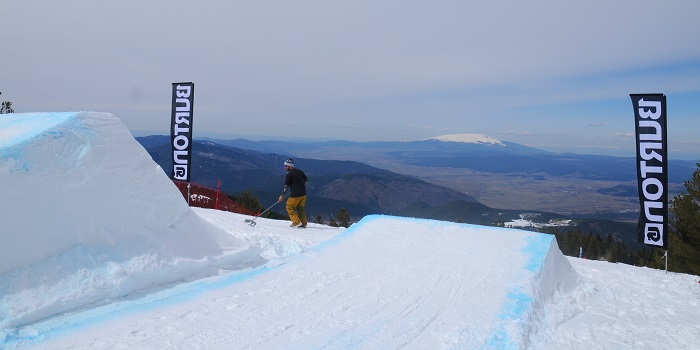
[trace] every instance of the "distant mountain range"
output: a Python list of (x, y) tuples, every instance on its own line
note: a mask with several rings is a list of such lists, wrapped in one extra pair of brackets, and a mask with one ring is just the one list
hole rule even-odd
[[(355, 217), (361, 217), (368, 214), (397, 212), (414, 203), (422, 201), (436, 206), (459, 200), (469, 202), (476, 202), (471, 196), (454, 190), (431, 184), (421, 180), (353, 161), (321, 160), (295, 157), (296, 166), (305, 172), (309, 178), (307, 185), (310, 217), (317, 214), (333, 215), (344, 207)], [(223, 192), (232, 196), (249, 189), (260, 198), (264, 205), (272, 204), (282, 192), (285, 173), (283, 163), (291, 154), (268, 153), (241, 149), (209, 141), (195, 140), (193, 146), (193, 158), (192, 181), (207, 186), (216, 187), (218, 180), (222, 181), (221, 188)], [(166, 136), (150, 136), (137, 138), (157, 163), (169, 174), (167, 169), (171, 168), (170, 138)]]
[[(368, 214), (380, 213), (491, 225), (507, 226), (526, 217), (532, 224), (533, 229), (564, 224), (583, 231), (611, 233), (629, 245), (635, 245), (635, 224), (615, 222), (621, 216), (630, 221), (638, 215), (631, 209), (637, 206), (632, 196), (636, 196), (634, 159), (601, 156), (551, 153), (517, 144), (478, 136), (460, 137), (454, 136), (411, 142), (350, 142), (346, 141), (302, 142), (199, 139), (194, 142), (192, 180), (203, 185), (215, 187), (218, 180), (222, 179), (222, 190), (232, 196), (249, 189), (266, 205), (272, 204), (281, 192), (284, 175), (282, 164), (286, 158), (294, 157), (298, 165), (309, 177), (309, 215), (333, 215), (341, 208), (346, 208), (356, 219)], [(137, 138), (161, 167), (168, 169), (171, 163), (169, 136), (149, 136)], [(463, 182), (485, 193), (492, 189), (513, 195), (491, 196), (507, 198), (496, 208), (482, 203), (458, 187)], [(568, 202), (591, 202), (587, 206), (600, 211), (593, 213), (552, 213), (537, 206), (545, 202), (541, 198), (558, 198), (550, 203), (553, 207), (566, 209)], [(547, 192), (551, 184), (563, 179), (586, 188), (590, 184), (604, 184), (599, 188), (588, 191), (573, 190), (558, 197)], [(671, 162), (672, 179), (682, 182), (693, 174), (694, 162)], [(620, 199), (627, 206), (617, 211), (607, 209), (602, 199)], [(517, 181), (526, 185), (509, 191), (510, 181)], [(524, 207), (508, 208), (508, 203), (520, 203), (524, 199)], [(474, 174), (480, 174), (479, 181), (469, 181)]]
[[(338, 141), (314, 142), (251, 141), (245, 139), (225, 140), (212, 140), (218, 143), (234, 147), (265, 152), (283, 152), (294, 155), (327, 159), (348, 159), (366, 163), (370, 161), (383, 161), (415, 166), (441, 168), (466, 168), (478, 171), (493, 173), (505, 173), (536, 174), (560, 177), (571, 176), (592, 180), (636, 181), (635, 157), (619, 157), (549, 152), (510, 142), (497, 140), (485, 135), (464, 134), (466, 135), (446, 135), (421, 141), (401, 142), (360, 142)], [(682, 183), (690, 178), (695, 168), (695, 161), (671, 160), (669, 164), (669, 183)]]
[[(637, 220), (638, 212), (635, 158), (549, 152), (506, 141), (497, 140), (485, 135), (463, 134), (441, 136), (420, 141), (404, 142), (360, 142), (338, 141), (314, 142), (253, 141), (241, 139), (215, 141), (223, 144), (244, 149), (287, 154), (316, 159), (352, 160), (421, 179), (428, 182), (468, 194), (480, 202), (494, 208), (543, 211), (577, 216), (629, 221)], [(669, 192), (671, 196), (677, 195), (683, 188), (684, 181), (690, 179), (696, 167), (695, 161), (671, 160), (669, 164)]]

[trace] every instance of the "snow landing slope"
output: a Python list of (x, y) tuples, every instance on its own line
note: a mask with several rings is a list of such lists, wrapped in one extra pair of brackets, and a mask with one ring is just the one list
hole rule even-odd
[[(235, 214), (198, 209), (197, 213), (243, 239), (268, 245), (263, 255), (275, 257), (265, 268), (224, 274), (181, 285), (134, 300), (125, 300), (78, 314), (62, 316), (23, 328), (8, 338), (7, 345), (81, 349), (109, 348), (172, 349), (362, 349), (516, 349), (526, 347), (544, 311), (542, 304), (554, 294), (571, 288), (578, 278), (550, 235), (523, 231), (429, 220), (374, 215), (368, 216), (344, 231), (334, 231), (330, 227), (312, 224), (308, 229), (290, 229), (287, 222), (262, 219), (254, 229), (243, 222), (245, 215), (231, 221), (226, 218)], [(314, 241), (307, 248), (297, 249), (304, 239)]]
[(236, 269), (264, 264), (257, 247), (252, 248), (239, 239), (227, 234), (192, 212), (165, 174), (116, 117), (110, 114), (87, 112), (65, 112), (61, 113), (32, 113), (3, 115), (0, 119), (0, 182), (2, 225), (0, 235), (0, 330), (24, 325), (66, 311), (124, 296), (138, 290), (175, 281), (190, 279), (217, 272), (219, 268)]

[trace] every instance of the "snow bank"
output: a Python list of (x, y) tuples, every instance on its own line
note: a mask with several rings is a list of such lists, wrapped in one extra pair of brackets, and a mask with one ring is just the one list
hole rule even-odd
[(115, 116), (105, 113), (83, 112), (35, 113), (3, 115), (0, 122), (0, 191), (5, 199), (0, 202), (0, 212), (4, 217), (0, 240), (0, 327), (16, 327), (62, 312), (107, 299), (121, 297), (145, 288), (213, 273), (220, 268), (235, 269), (264, 263), (257, 249), (222, 231), (192, 212), (170, 180)]
[(547, 248), (547, 253), (544, 259), (540, 261), (534, 261), (528, 268), (537, 272), (533, 285), (532, 305), (527, 318), (527, 323), (523, 330), (523, 335), (522, 344), (526, 345), (530, 345), (532, 337), (542, 332), (544, 321), (547, 317), (547, 306), (551, 303), (552, 299), (558, 298), (572, 290), (579, 284), (580, 277), (568, 260), (561, 252), (555, 238), (551, 236), (551, 243), (547, 246), (545, 242), (541, 241), (542, 246), (533, 245), (529, 249), (542, 252)]

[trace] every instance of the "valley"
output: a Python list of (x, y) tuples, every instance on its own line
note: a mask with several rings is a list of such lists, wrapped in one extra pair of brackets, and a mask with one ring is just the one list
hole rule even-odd
[(598, 190), (612, 187), (624, 183), (612, 181), (583, 180), (579, 178), (567, 178), (537, 175), (489, 173), (457, 168), (441, 168), (396, 166), (385, 168), (395, 172), (419, 178), (427, 182), (453, 189), (468, 194), (484, 205), (494, 208), (521, 210), (543, 211), (566, 215), (590, 217), (596, 216), (619, 221), (636, 221), (639, 207), (636, 197), (623, 197), (599, 193)]
[[(636, 196), (619, 196), (600, 193), (599, 190), (620, 186), (637, 186), (633, 181), (591, 180), (573, 176), (565, 177), (556, 177), (545, 174), (499, 173), (479, 171), (467, 168), (418, 166), (402, 163), (381, 152), (354, 153), (332, 148), (320, 148), (316, 149), (294, 149), (295, 156), (324, 160), (339, 159), (361, 162), (378, 168), (413, 177), (440, 186), (468, 194), (482, 204), (494, 208), (529, 211), (543, 211), (565, 215), (588, 217), (603, 217), (610, 220), (636, 222), (639, 208)], [(672, 184), (672, 192), (677, 193), (680, 188), (678, 184)]]
[[(348, 210), (355, 221), (368, 214), (385, 214), (496, 226), (516, 224), (535, 230), (566, 224), (570, 229), (607, 235), (612, 234), (629, 245), (636, 244), (636, 224), (639, 213), (634, 158), (552, 153), (508, 142), (492, 143), (471, 143), (430, 140), (409, 142), (371, 142), (361, 143), (344, 141), (304, 142), (229, 140), (196, 140), (193, 149), (193, 181), (211, 187), (223, 178), (221, 190), (228, 194), (237, 194), (247, 189), (267, 203), (269, 198), (276, 198), (284, 173), (280, 166), (285, 159), (293, 157), (309, 177), (309, 215), (333, 216), (341, 208)], [(138, 138), (158, 164), (167, 169), (171, 163), (167, 136)], [(682, 180), (690, 177), (695, 167), (693, 161), (670, 161), (669, 194), (674, 197), (683, 187)]]

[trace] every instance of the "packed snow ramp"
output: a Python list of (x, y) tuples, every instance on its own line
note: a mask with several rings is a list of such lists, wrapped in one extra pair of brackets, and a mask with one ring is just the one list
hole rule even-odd
[(215, 330), (220, 338), (211, 345), (235, 344), (235, 348), (277, 348), (388, 349), (405, 347), (415, 349), (457, 348), (464, 349), (516, 349), (528, 343), (527, 337), (540, 316), (542, 303), (553, 293), (575, 283), (577, 275), (560, 251), (553, 236), (532, 232), (428, 220), (369, 215), (338, 236), (323, 243), (299, 258), (236, 286), (235, 299), (218, 293), (210, 297), (231, 311), (224, 324)]
[(176, 188), (150, 156), (134, 139), (117, 117), (106, 113), (80, 112), (32, 113), (3, 115), (0, 119), (0, 191), (5, 199), (0, 202), (0, 212), (3, 216), (0, 244), (0, 328), (15, 327), (96, 302), (124, 296), (141, 289), (210, 273), (219, 269), (258, 265), (264, 262), (256, 250), (205, 221), (192, 212)]
[[(576, 284), (577, 275), (559, 250), (552, 236), (526, 231), (386, 216), (368, 216), (341, 233), (300, 254), (290, 256), (281, 264), (246, 272), (237, 272), (179, 288), (177, 292), (161, 291), (146, 303), (135, 301), (121, 306), (130, 312), (100, 311), (118, 319), (104, 321), (102, 317), (93, 318), (104, 325), (71, 331), (71, 335), (43, 344), (49, 347), (88, 348), (98, 343), (103, 348), (135, 347), (242, 349), (528, 349), (532, 337), (543, 323), (544, 305), (551, 296), (558, 295)], [(322, 234), (323, 227), (311, 227), (303, 230), (286, 227), (286, 236)], [(279, 230), (285, 222), (264, 220), (254, 229)], [(77, 325), (92, 319), (69, 317)]]

